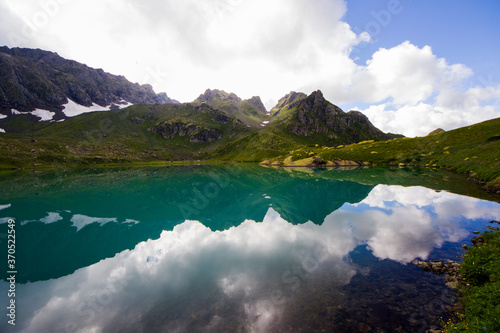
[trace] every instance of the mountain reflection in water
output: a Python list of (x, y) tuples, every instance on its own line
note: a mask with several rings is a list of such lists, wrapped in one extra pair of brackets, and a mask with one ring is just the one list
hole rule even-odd
[[(19, 309), (17, 332), (234, 332), (323, 331), (354, 332), (378, 328), (390, 331), (422, 331), (437, 323), (437, 318), (453, 300), (453, 294), (443, 286), (443, 278), (426, 273), (408, 263), (415, 258), (455, 259), (460, 254), (459, 243), (468, 239), (472, 230), (484, 228), (486, 221), (500, 218), (500, 205), (495, 202), (436, 190), (440, 185), (435, 180), (449, 176), (433, 174), (423, 180), (434, 184), (434, 189), (418, 186), (383, 185), (370, 180), (393, 170), (314, 171), (302, 172), (259, 168), (201, 167), (110, 171), (82, 174), (23, 176), (17, 182), (39, 184), (30, 190), (18, 191), (15, 179), (5, 186), (1, 196), (2, 220), (10, 217), (17, 221), (19, 272), (17, 302)], [(400, 171), (406, 180), (423, 175), (412, 171)], [(458, 188), (448, 178), (442, 188)], [(388, 183), (394, 183), (394, 173), (384, 176)], [(346, 179), (359, 173), (358, 182)], [(9, 332), (3, 321), (0, 328)], [(2, 280), (2, 290), (8, 286)]]

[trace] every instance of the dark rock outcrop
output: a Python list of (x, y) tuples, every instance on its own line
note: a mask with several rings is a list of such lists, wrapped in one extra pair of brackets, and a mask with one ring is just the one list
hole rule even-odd
[[(287, 130), (298, 136), (315, 138), (318, 140), (329, 141), (344, 144), (354, 143), (366, 140), (388, 140), (390, 137), (375, 127), (368, 119), (365, 115), (358, 111), (350, 111), (346, 113), (336, 106), (326, 100), (321, 91), (317, 90), (305, 98), (296, 100), (301, 96), (293, 93), (286, 96), (283, 100), (286, 108), (296, 110), (284, 121)], [(284, 113), (283, 108), (277, 113)]]
[(150, 131), (161, 135), (166, 139), (173, 139), (176, 135), (183, 136), (190, 135), (201, 129), (197, 126), (180, 122), (168, 123), (169, 122), (164, 122), (155, 125), (149, 128)]
[(215, 129), (203, 129), (191, 136), (190, 141), (190, 142), (195, 143), (201, 143), (212, 142), (218, 140), (222, 137), (222, 133)]
[(154, 133), (162, 135), (166, 139), (172, 139), (177, 136), (181, 137), (188, 136), (191, 143), (199, 143), (212, 142), (221, 139), (223, 135), (219, 130), (211, 128), (204, 128), (198, 125), (190, 124), (179, 122), (162, 122), (155, 125), (147, 129)]

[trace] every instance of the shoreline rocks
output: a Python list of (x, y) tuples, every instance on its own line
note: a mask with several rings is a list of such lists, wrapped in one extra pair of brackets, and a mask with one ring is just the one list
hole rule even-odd
[(436, 274), (440, 275), (445, 274), (445, 282), (446, 286), (453, 290), (457, 290), (460, 285), (460, 278), (459, 269), (460, 265), (457, 261), (449, 260), (445, 262), (437, 260), (435, 260), (428, 262), (416, 259), (411, 262), (425, 271), (430, 271)]
[[(425, 271), (430, 271), (436, 274), (440, 275), (445, 274), (445, 282), (446, 286), (453, 290), (458, 290), (463, 280), (460, 275), (459, 270), (460, 265), (457, 261), (449, 260), (445, 263), (439, 260), (435, 260), (427, 262), (421, 260), (415, 259), (411, 262)], [(471, 238), (472, 246), (481, 246), (485, 243), (485, 239), (479, 235)], [(496, 231), (500, 229), (497, 227), (488, 226), (487, 228), (490, 230)], [(467, 244), (463, 244), (462, 247), (464, 250), (468, 250), (470, 248)], [(500, 221), (493, 220), (488, 223), (496, 223), (500, 225)], [(479, 232), (474, 232), (472, 233), (476, 234)]]

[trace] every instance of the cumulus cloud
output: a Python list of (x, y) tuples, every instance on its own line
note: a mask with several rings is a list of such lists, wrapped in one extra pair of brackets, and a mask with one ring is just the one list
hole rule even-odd
[[(301, 284), (298, 274), (302, 277), (320, 271), (321, 265), (328, 261), (338, 265), (339, 281), (345, 285), (357, 270), (342, 258), (356, 245), (352, 240), (345, 241), (340, 232), (329, 235), (322, 234), (321, 227), (311, 223), (295, 226), (285, 221), (271, 208), (262, 222), (246, 221), (241, 225), (222, 232), (214, 232), (197, 221), (187, 221), (177, 226), (171, 231), (164, 231), (159, 239), (139, 243), (133, 250), (121, 252), (113, 258), (107, 259), (62, 278), (23, 285), (18, 296), (28, 319), (19, 323), (22, 332), (36, 332), (43, 330), (91, 331), (96, 332), (109, 331), (111, 326), (119, 330), (122, 318), (143, 316), (147, 322), (149, 315), (161, 310), (167, 313), (179, 312), (178, 318), (161, 324), (166, 331), (188, 331), (187, 324), (193, 320), (192, 314), (209, 310), (209, 324), (216, 326), (218, 321), (235, 320), (221, 309), (225, 302), (235, 303), (233, 311), (252, 324), (252, 332), (266, 332), (269, 325), (277, 322), (293, 294)], [(319, 254), (318, 247), (323, 247), (329, 237), (338, 240)], [(300, 273), (288, 269), (293, 265), (299, 267)], [(36, 300), (27, 302), (31, 295), (37, 295)]]
[(387, 132), (397, 133), (401, 133), (411, 137), (416, 136), (424, 136), (437, 128), (441, 128), (449, 130), (496, 118), (500, 116), (500, 86), (493, 88), (487, 88), (477, 87), (471, 88), (463, 92), (456, 90), (447, 90), (440, 92), (435, 101), (421, 102), (415, 105), (402, 105), (398, 107), (390, 103), (384, 103), (370, 106), (361, 111), (367, 115), (374, 125)]
[(500, 86), (487, 81), (483, 86), (469, 88), (473, 70), (462, 64), (451, 64), (434, 53), (430, 46), (418, 47), (409, 41), (376, 51), (366, 64), (356, 64), (351, 50), (363, 42), (373, 42), (366, 32), (355, 32), (343, 19), (348, 7), (344, 0), (320, 0), (313, 3), (303, 0), (250, 1), (246, 0), (131, 1), (92, 0), (86, 1), (48, 0), (44, 1), (32, 0), (21, 1), (5, 0), (0, 4), (0, 41), (10, 46), (38, 47), (59, 52), (64, 57), (71, 58), (116, 74), (122, 74), (132, 81), (152, 84), (157, 91), (165, 91), (172, 97), (185, 102), (191, 101), (209, 87), (234, 92), (245, 99), (259, 94), (269, 109), (280, 97), (292, 90), (309, 93), (320, 88), (327, 99), (337, 104), (361, 102), (362, 109), (381, 130), (402, 133), (409, 136), (424, 135), (438, 127), (450, 129), (499, 116)]
[[(349, 67), (354, 67), (354, 63), (346, 55), (346, 51), (358, 42), (358, 38), (341, 19), (346, 12), (346, 5), (342, 0), (316, 2), (314, 6), (304, 0), (253, 1), (229, 0), (152, 1), (147, 3), (125, 0), (119, 2), (109, 1), (66, 2), (60, 4), (55, 0), (57, 10), (38, 26), (34, 15), (45, 12), (36, 0), (29, 0), (21, 4), (9, 1), (9, 6), (14, 13), (36, 29), (36, 33), (23, 39), (25, 46), (36, 46), (59, 51), (61, 55), (74, 58), (95, 67), (103, 67), (112, 72), (125, 75), (131, 80), (151, 83), (156, 89), (165, 90), (172, 96), (184, 101), (191, 101), (207, 88), (219, 88), (234, 92), (245, 97), (260, 94), (264, 100), (276, 100), (289, 91), (305, 88), (317, 89), (316, 80), (342, 81)], [(91, 17), (100, 24), (89, 24), (87, 17)], [(24, 37), (22, 31), (17, 34)]]
[(429, 46), (419, 48), (407, 41), (390, 49), (381, 48), (373, 54), (372, 58), (368, 61), (366, 66), (360, 66), (358, 71), (355, 75), (354, 89), (359, 98), (371, 102), (377, 102), (389, 99), (396, 105), (413, 105), (426, 100), (433, 95), (440, 86), (449, 87), (458, 83), (472, 74), (471, 70), (462, 65), (448, 65), (444, 59), (438, 59)]

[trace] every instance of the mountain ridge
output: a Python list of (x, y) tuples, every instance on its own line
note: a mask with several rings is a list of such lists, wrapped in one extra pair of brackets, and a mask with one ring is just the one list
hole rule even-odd
[(229, 116), (235, 117), (248, 126), (258, 128), (262, 122), (268, 120), (269, 116), (266, 109), (259, 96), (255, 96), (249, 99), (244, 100), (233, 93), (228, 93), (223, 90), (213, 89), (208, 89), (191, 103), (200, 105), (205, 103), (215, 109), (218, 109), (224, 112)]
[(325, 99), (320, 89), (308, 95), (293, 91), (281, 98), (271, 110), (267, 110), (259, 96), (243, 99), (231, 92), (209, 88), (191, 103), (182, 103), (169, 99), (165, 93), (156, 94), (149, 85), (132, 84), (123, 77), (106, 73), (101, 69), (94, 69), (72, 60), (63, 59), (56, 53), (35, 49), (29, 49), (0, 47), (0, 114), (0, 141), (13, 145), (14, 149), (7, 148), (5, 164), (14, 153), (20, 153), (27, 148), (16, 145), (29, 139), (60, 147), (45, 157), (47, 149), (40, 147), (41, 155), (35, 150), (28, 159), (40, 161), (53, 159), (63, 164), (66, 158), (87, 163), (95, 161), (131, 161), (155, 159), (161, 161), (195, 159), (228, 159), (233, 155), (234, 159), (260, 161), (264, 158), (275, 157), (304, 145), (333, 146), (353, 143), (365, 140), (386, 140), (391, 138), (379, 130), (360, 112), (345, 112)]
[(129, 82), (124, 76), (109, 74), (100, 69), (91, 68), (84, 64), (75, 61), (62, 58), (56, 53), (39, 49), (11, 48), (0, 46), (0, 113), (6, 116), (12, 115), (14, 111), (19, 112), (29, 112), (38, 109), (49, 111), (55, 113), (52, 119), (57, 120), (68, 118), (63, 110), (70, 100), (79, 105), (86, 107), (96, 106), (114, 108), (130, 104), (155, 104), (178, 103), (163, 93), (156, 94), (150, 84), (141, 85)]
[[(381, 140), (388, 140), (390, 137), (375, 127), (368, 119), (365, 115), (358, 111), (350, 111), (346, 113), (335, 105), (327, 101), (320, 90), (316, 90), (307, 97), (296, 98), (289, 103), (285, 107), (290, 115), (283, 123), (287, 130), (296, 135), (302, 137), (309, 137), (314, 140), (324, 142), (330, 145), (337, 144), (348, 144), (370, 139)], [(283, 113), (282, 109), (277, 113)]]

